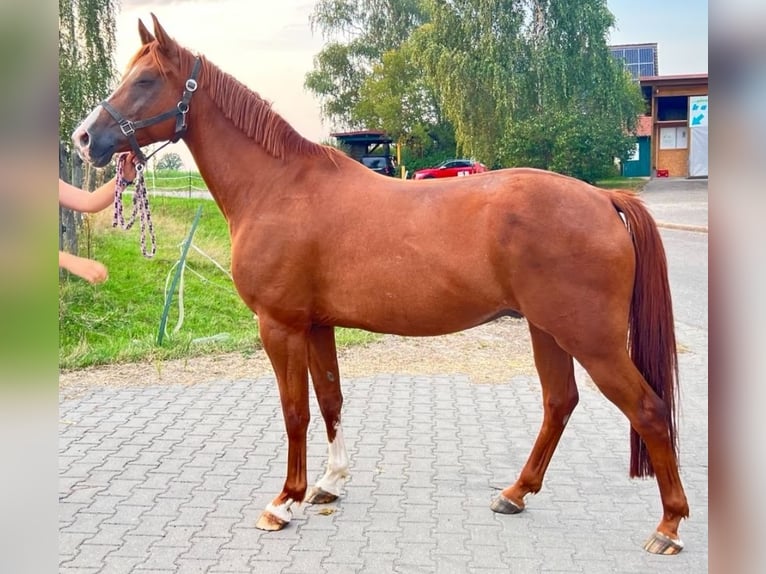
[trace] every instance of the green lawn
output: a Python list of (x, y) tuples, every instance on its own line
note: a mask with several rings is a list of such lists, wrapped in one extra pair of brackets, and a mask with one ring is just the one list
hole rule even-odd
[(598, 181), (596, 185), (599, 187), (606, 189), (617, 189), (630, 190), (636, 193), (640, 193), (643, 188), (646, 184), (648, 180), (646, 178), (634, 177), (614, 177)]
[[(228, 271), (230, 267), (230, 242), (226, 223), (213, 201), (153, 196), (151, 200), (152, 218), (157, 239), (157, 252), (153, 259), (144, 258), (140, 251), (138, 222), (128, 231), (111, 228), (111, 216), (107, 213), (100, 214), (80, 234), (81, 254), (95, 258), (109, 268), (109, 280), (104, 284), (93, 286), (75, 277), (62, 279), (59, 290), (59, 360), (61, 368), (78, 368), (99, 364), (189, 357), (205, 353), (232, 351), (250, 352), (259, 345), (257, 325), (252, 312), (241, 302), (230, 278), (212, 262), (194, 250), (190, 250), (183, 288), (184, 320), (179, 333), (172, 334), (179, 315), (177, 294), (167, 322), (168, 334), (160, 347), (156, 342), (165, 299), (164, 289), (173, 266), (180, 257), (180, 245), (187, 236), (198, 206), (202, 204), (203, 212), (193, 243)], [(375, 340), (376, 336), (362, 331), (337, 329), (338, 346), (358, 344)], [(127, 198), (125, 206), (126, 214), (130, 212), (131, 199)]]

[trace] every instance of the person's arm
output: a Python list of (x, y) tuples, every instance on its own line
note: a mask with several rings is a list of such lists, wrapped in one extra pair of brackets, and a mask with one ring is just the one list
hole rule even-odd
[[(93, 192), (85, 191), (59, 179), (59, 203), (63, 206), (81, 212), (94, 213), (104, 209), (113, 203), (114, 199), (116, 182), (116, 177), (108, 181)], [(131, 183), (136, 175), (133, 155), (131, 152), (125, 162), (124, 169), (124, 177)]]
[(74, 255), (63, 251), (59, 251), (59, 267), (63, 268), (93, 284), (104, 282), (108, 277), (108, 273), (106, 267), (102, 264), (96, 261)]
[(85, 191), (59, 179), (59, 201), (60, 205), (79, 212), (84, 212), (91, 213), (101, 211), (111, 204), (114, 200), (116, 177), (112, 179), (97, 189), (93, 192)]

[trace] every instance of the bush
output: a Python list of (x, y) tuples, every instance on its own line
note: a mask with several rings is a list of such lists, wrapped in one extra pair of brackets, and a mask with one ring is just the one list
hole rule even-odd
[(592, 183), (615, 174), (614, 157), (624, 160), (635, 143), (635, 137), (627, 134), (620, 124), (607, 116), (574, 112), (563, 112), (534, 117), (514, 124), (505, 141), (503, 152), (504, 164), (547, 169)]

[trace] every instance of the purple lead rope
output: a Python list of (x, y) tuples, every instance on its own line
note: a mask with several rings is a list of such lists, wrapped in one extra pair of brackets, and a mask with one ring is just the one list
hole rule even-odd
[[(123, 213), (122, 195), (127, 186), (134, 182), (127, 181), (124, 177), (124, 165), (128, 154), (123, 153), (118, 157), (114, 207), (113, 227), (119, 226), (125, 230), (130, 229), (135, 221), (137, 215), (140, 215), (140, 239), (142, 255), (150, 259), (156, 252), (156, 241), (151, 220), (148, 196), (144, 178), (144, 164), (136, 165), (136, 188), (133, 197), (133, 210), (130, 218), (126, 223)], [(150, 237), (151, 251), (147, 254), (146, 241), (146, 234), (147, 228)]]

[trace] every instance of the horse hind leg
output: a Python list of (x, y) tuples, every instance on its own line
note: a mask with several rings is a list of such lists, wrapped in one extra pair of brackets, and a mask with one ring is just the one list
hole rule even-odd
[(349, 476), (349, 461), (343, 436), (341, 421), (342, 396), (333, 327), (313, 326), (309, 334), (309, 369), (322, 415), (325, 423), (328, 441), (328, 462), (325, 474), (309, 491), (306, 497), (306, 502), (312, 504), (321, 504), (335, 501), (339, 497), (343, 485)]
[(557, 344), (553, 337), (529, 323), (535, 362), (541, 382), (544, 411), (543, 422), (532, 450), (516, 482), (502, 491), (491, 504), (491, 509), (497, 513), (512, 514), (520, 512), (525, 508), (524, 497), (530, 493), (536, 493), (541, 489), (544, 475), (567, 422), (579, 399), (575, 381), (572, 357)]
[(596, 358), (582, 357), (578, 358), (602, 393), (624, 413), (645, 444), (659, 488), (663, 509), (663, 516), (655, 532), (643, 546), (648, 552), (659, 554), (678, 554), (684, 547), (678, 535), (678, 529), (681, 519), (689, 516), (689, 508), (678, 471), (677, 461), (669, 429), (667, 406), (648, 384), (624, 349), (620, 348), (611, 354), (601, 353)]

